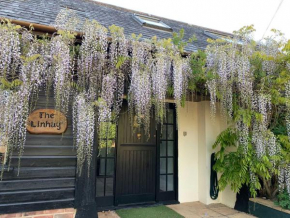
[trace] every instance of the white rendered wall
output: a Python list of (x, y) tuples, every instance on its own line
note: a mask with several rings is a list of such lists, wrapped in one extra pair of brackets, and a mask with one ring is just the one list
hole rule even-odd
[[(198, 116), (196, 116), (198, 112), (197, 109), (197, 103), (193, 102), (186, 102), (185, 108), (180, 108), (178, 116), (178, 172), (179, 180), (178, 184), (179, 188), (179, 201), (182, 202), (199, 201), (198, 190)], [(186, 131), (186, 136), (182, 135)]]
[(212, 200), (209, 195), (210, 185), (210, 158), (213, 151), (212, 146), (220, 132), (226, 128), (226, 121), (221, 118), (218, 112), (214, 120), (210, 118), (210, 106), (208, 101), (204, 101), (202, 102), (186, 102), (185, 108), (179, 108), (178, 123), (178, 147), (179, 187), (179, 201), (181, 202), (199, 201), (205, 204), (218, 203), (222, 203), (228, 206), (233, 207), (235, 203), (236, 194), (234, 193), (228, 188), (224, 191), (219, 193), (219, 196), (217, 200)]

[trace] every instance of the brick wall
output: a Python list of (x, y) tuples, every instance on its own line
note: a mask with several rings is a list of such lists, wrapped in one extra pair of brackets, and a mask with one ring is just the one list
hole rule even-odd
[(72, 208), (68, 208), (66, 209), (61, 209), (47, 210), (30, 212), (16, 213), (12, 214), (8, 214), (0, 215), (0, 218), (17, 218), (21, 217), (30, 218), (74, 218), (76, 210)]

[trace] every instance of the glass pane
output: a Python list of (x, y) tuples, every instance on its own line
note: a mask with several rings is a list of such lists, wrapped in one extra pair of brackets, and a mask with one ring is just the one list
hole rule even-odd
[(160, 178), (160, 191), (166, 191), (166, 175), (161, 175)]
[(174, 190), (174, 186), (173, 175), (168, 175), (167, 178), (167, 191), (173, 191)]
[(110, 157), (114, 157), (115, 155), (115, 147), (108, 147), (108, 152), (107, 156)]
[(173, 172), (174, 167), (173, 162), (174, 164), (173, 158), (168, 158), (167, 161), (168, 161), (167, 166), (167, 173), (170, 174), (168, 173), (173, 173), (174, 171)]
[(99, 138), (102, 139), (106, 138), (110, 139), (115, 138), (116, 130), (116, 125), (111, 123), (112, 122), (102, 122), (100, 125)]
[(166, 158), (160, 158), (160, 174), (166, 174)]
[[(145, 20), (145, 23), (155, 26), (168, 28), (168, 26), (163, 24), (163, 23), (153, 21), (149, 20)], [(142, 20), (144, 20), (143, 18)]]
[(100, 140), (99, 143), (99, 156), (101, 157), (105, 157), (106, 155), (106, 140)]
[(113, 178), (106, 178), (106, 196), (112, 196), (113, 194)]
[(160, 156), (166, 156), (166, 141), (162, 141), (160, 145)]
[(101, 124), (100, 122), (99, 137), (101, 139), (105, 139), (107, 136), (108, 129), (107, 129), (109, 125), (109, 123), (107, 122), (102, 122)]
[(161, 139), (166, 139), (166, 125), (164, 125), (160, 128), (162, 128)]
[(99, 196), (104, 196), (104, 178), (97, 178), (96, 187), (96, 196), (101, 197)]
[(167, 122), (171, 124), (173, 124), (174, 120), (174, 114), (173, 109), (169, 109), (167, 115)]
[(167, 144), (167, 156), (173, 156), (174, 154), (174, 142), (172, 141), (168, 141)]
[(105, 175), (109, 176), (107, 175), (111, 176), (114, 175), (114, 159), (107, 159), (107, 174)]
[(169, 140), (173, 140), (174, 138), (174, 126), (172, 125), (168, 125), (167, 128), (167, 139)]
[(105, 159), (101, 158), (103, 159), (99, 159), (98, 164), (99, 174), (97, 175), (105, 175)]
[(108, 144), (107, 151), (108, 152), (107, 155), (109, 157), (114, 157), (115, 155), (115, 141), (113, 140), (108, 140)]

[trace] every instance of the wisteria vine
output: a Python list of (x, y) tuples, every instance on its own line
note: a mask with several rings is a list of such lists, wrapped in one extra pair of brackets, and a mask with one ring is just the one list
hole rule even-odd
[[(278, 175), (280, 191), (286, 187), (290, 195), (290, 181), (288, 153), (289, 133), (289, 107), (290, 91), (287, 53), (289, 52), (283, 36), (280, 32), (274, 30), (274, 36), (267, 38), (257, 44), (252, 38), (253, 27), (246, 27), (235, 33), (232, 37), (222, 39), (212, 40), (207, 48), (205, 52), (207, 56), (207, 67), (205, 71), (207, 91), (209, 91), (210, 99), (211, 113), (214, 118), (217, 110), (217, 104), (219, 104), (223, 118), (228, 120), (230, 128), (236, 133), (239, 148), (236, 152), (242, 151), (241, 155), (246, 159), (250, 155), (253, 162), (247, 165), (248, 171), (249, 186), (252, 194), (255, 195), (256, 189), (260, 189), (258, 177), (262, 180), (265, 187), (266, 181)], [(254, 159), (265, 166), (264, 175), (261, 174), (261, 168), (255, 168)], [(284, 138), (288, 135), (287, 139)]]
[[(1, 81), (0, 100), (1, 111), (0, 116), (0, 145), (8, 148), (5, 163), (10, 161), (13, 150), (18, 149), (20, 158), (24, 150), (26, 135), (26, 121), (36, 102), (40, 89), (44, 89), (48, 99), (51, 89), (55, 100), (55, 108), (65, 114), (72, 108), (73, 114), (73, 124), (74, 144), (77, 150), (78, 170), (80, 174), (85, 160), (90, 165), (93, 149), (94, 131), (101, 131), (102, 123), (110, 122), (117, 123), (124, 98), (127, 99), (131, 114), (137, 117), (138, 124), (145, 129), (148, 136), (151, 123), (151, 115), (155, 113), (157, 123), (162, 123), (166, 114), (165, 102), (170, 88), (174, 90), (172, 94), (178, 106), (184, 97), (187, 89), (187, 81), (190, 74), (189, 69), (189, 59), (183, 58), (180, 46), (175, 46), (171, 40), (159, 40), (155, 37), (150, 40), (144, 40), (141, 36), (126, 37), (123, 29), (114, 25), (110, 26), (109, 30), (97, 22), (89, 20), (81, 21), (73, 10), (62, 9), (56, 18), (55, 25), (57, 32), (51, 36), (41, 36), (37, 38), (32, 32), (16, 25), (11, 24), (8, 20), (1, 23), (0, 28), (0, 77)], [(77, 41), (77, 37), (81, 37), (81, 45)], [(76, 30), (82, 32), (79, 36)]]

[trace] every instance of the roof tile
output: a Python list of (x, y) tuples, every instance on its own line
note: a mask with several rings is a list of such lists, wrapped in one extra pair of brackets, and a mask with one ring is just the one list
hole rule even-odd
[[(0, 0), (0, 16), (9, 18), (10, 19), (21, 20), (33, 23), (48, 25), (53, 25), (55, 18), (60, 10), (67, 7), (78, 11), (78, 15), (84, 19), (94, 19), (106, 27), (114, 24), (123, 27), (126, 35), (127, 34), (137, 33), (136, 34), (142, 33), (143, 37), (150, 38), (155, 35), (159, 38), (167, 38), (172, 36), (171, 33), (161, 31), (147, 28), (142, 26), (132, 18), (132, 13), (142, 13), (140, 12), (136, 12), (122, 8), (108, 5), (90, 0), (13, 0)], [(185, 23), (164, 18), (160, 18), (164, 23), (168, 25), (176, 32), (183, 28), (185, 32), (185, 40), (196, 34), (197, 41), (192, 43), (187, 48), (188, 51), (192, 51), (206, 48), (208, 35), (207, 37), (204, 32), (207, 28), (191, 25)]]

